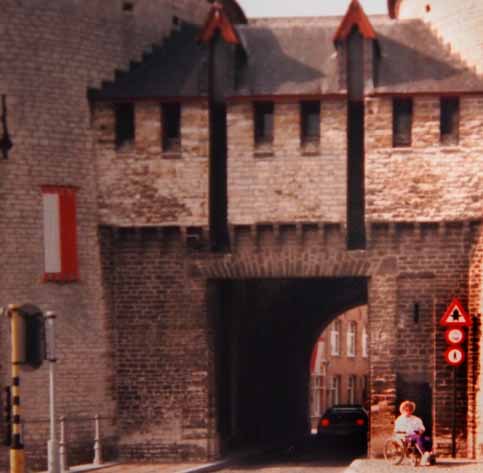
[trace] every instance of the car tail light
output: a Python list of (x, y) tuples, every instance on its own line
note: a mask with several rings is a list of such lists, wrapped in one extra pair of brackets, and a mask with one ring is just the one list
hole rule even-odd
[(331, 424), (330, 423), (329, 419), (325, 418), (324, 418), (320, 421), (320, 425), (323, 427), (327, 427)]
[(363, 426), (365, 424), (365, 420), (360, 418), (356, 420), (356, 425), (361, 426)]

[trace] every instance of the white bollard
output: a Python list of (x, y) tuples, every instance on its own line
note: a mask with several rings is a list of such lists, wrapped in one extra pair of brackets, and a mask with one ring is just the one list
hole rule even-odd
[(60, 473), (66, 473), (69, 471), (67, 459), (66, 441), (65, 430), (65, 418), (63, 415), (60, 419), (60, 440), (59, 444), (60, 466)]
[(102, 454), (102, 447), (100, 438), (101, 434), (100, 429), (100, 417), (97, 413), (95, 416), (95, 430), (94, 453), (94, 459), (93, 461), (94, 465), (100, 465), (103, 463)]

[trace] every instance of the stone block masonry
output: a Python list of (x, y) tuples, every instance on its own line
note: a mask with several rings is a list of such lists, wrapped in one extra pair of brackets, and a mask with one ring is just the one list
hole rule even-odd
[[(345, 99), (321, 99), (320, 146), (306, 154), (300, 139), (300, 103), (293, 101), (276, 102), (274, 109), (274, 140), (269, 149), (257, 150), (254, 138), (254, 108), (251, 102), (235, 102), (228, 105), (228, 223), (233, 225), (272, 222), (324, 222), (345, 223), (347, 210), (347, 104)], [(483, 121), (480, 111), (482, 100), (481, 96), (462, 97), (460, 103), (459, 144), (446, 147), (440, 143), (440, 96), (416, 96), (414, 100), (412, 127), (412, 145), (408, 147), (392, 147), (392, 97), (368, 97), (365, 116), (365, 213), (368, 221), (435, 221), (477, 219), (481, 216), (483, 197), (483, 151), (479, 134)], [(108, 104), (94, 104), (99, 174), (100, 214), (102, 223), (122, 225), (206, 225), (208, 201), (208, 128), (208, 110), (204, 104), (182, 104), (181, 151), (176, 157), (181, 159), (171, 159), (160, 150), (161, 126), (158, 105), (138, 102), (136, 106), (136, 145), (114, 149), (114, 114)]]
[(208, 222), (208, 108), (206, 103), (200, 101), (181, 104), (181, 149), (176, 152), (162, 152), (162, 141), (161, 104), (157, 102), (138, 102), (135, 107), (135, 141), (123, 144), (119, 149), (115, 145), (115, 119), (113, 105), (96, 104), (94, 124), (96, 131), (99, 203), (99, 219), (101, 223), (122, 226), (143, 225), (158, 226), (178, 224), (188, 226), (193, 225), (206, 226)]
[[(3, 268), (10, 268), (0, 274), (0, 305), (29, 302), (58, 313), (58, 414), (79, 419), (98, 413), (111, 418), (104, 427), (106, 437), (116, 438), (116, 394), (114, 390), (114, 368), (112, 363), (111, 330), (107, 322), (108, 309), (105, 304), (99, 251), (96, 171), (90, 122), (90, 111), (86, 96), (88, 87), (99, 86), (103, 80), (112, 80), (116, 69), (126, 68), (131, 60), (139, 60), (153, 43), (160, 43), (172, 28), (172, 15), (188, 20), (201, 21), (204, 16), (204, 3), (186, 0), (182, 3), (165, 0), (101, 1), (49, 0), (22, 2), (7, 0), (2, 2), (0, 62), (3, 73), (0, 79), (0, 90), (7, 100), (9, 129), (14, 146), (8, 160), (0, 161), (0, 248), (0, 261)], [(78, 251), (80, 280), (69, 283), (43, 282), (44, 263), (41, 185), (72, 186), (76, 188)], [(22, 375), (22, 412), (29, 469), (45, 469), (48, 422), (48, 369), (43, 367), (36, 372)], [(91, 452), (92, 425), (69, 422), (68, 435), (73, 448), (70, 461), (80, 463), (92, 458), (79, 456), (80, 452)], [(4, 349), (0, 369), (0, 382), (3, 387), (11, 381), (7, 352), (9, 344), (7, 323), (3, 319), (0, 323), (1, 345)], [(133, 8), (122, 8), (129, 2)]]
[[(391, 433), (397, 405), (397, 377), (411, 383), (425, 382), (430, 386), (433, 402), (433, 432), (439, 454), (450, 454), (449, 418), (446, 414), (451, 391), (450, 373), (442, 360), (443, 346), (438, 340), (443, 337), (434, 321), (455, 294), (467, 303), (469, 293), (468, 274), (472, 247), (480, 236), (481, 224), (469, 226), (457, 222), (444, 224), (425, 224), (369, 225), (369, 248), (365, 251), (346, 251), (344, 247), (345, 233), (343, 228), (321, 223), (318, 230), (303, 225), (298, 236), (290, 226), (234, 227), (232, 253), (224, 256), (212, 254), (201, 246), (196, 250), (186, 248), (178, 230), (102, 230), (106, 276), (114, 304), (112, 316), (115, 329), (115, 355), (119, 379), (117, 398), (120, 406), (119, 433), (124, 458), (203, 457), (213, 454), (212, 445), (223, 444), (223, 436), (214, 429), (219, 420), (212, 406), (217, 404), (216, 369), (210, 358), (213, 349), (209, 338), (215, 333), (207, 297), (209, 281), (251, 280), (269, 278), (273, 280), (362, 277), (368, 279), (371, 381), (371, 454), (379, 455), (383, 440)], [(468, 405), (473, 401), (470, 393), (466, 393), (466, 376), (462, 370), (458, 381), (461, 394), (458, 403), (458, 453), (465, 455), (467, 442), (466, 427)], [(420, 306), (418, 321), (414, 319), (414, 303)], [(337, 297), (345, 304), (342, 292)]]

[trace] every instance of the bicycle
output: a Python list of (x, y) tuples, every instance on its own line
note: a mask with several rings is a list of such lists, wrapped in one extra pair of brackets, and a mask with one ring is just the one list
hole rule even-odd
[[(407, 458), (412, 466), (418, 466), (421, 460), (423, 454), (414, 442), (407, 439), (405, 434), (396, 432), (393, 436), (386, 441), (384, 445), (384, 457), (387, 462), (393, 465), (398, 465), (402, 463), (405, 458)], [(431, 455), (429, 460), (431, 465), (435, 463), (435, 459), (434, 455)]]

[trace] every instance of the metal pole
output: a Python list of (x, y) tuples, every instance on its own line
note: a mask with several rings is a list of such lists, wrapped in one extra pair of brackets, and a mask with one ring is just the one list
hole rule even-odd
[(50, 438), (48, 441), (48, 473), (59, 473), (59, 444), (56, 435), (56, 418), (55, 413), (56, 409), (55, 402), (55, 365), (56, 361), (55, 354), (55, 320), (56, 316), (53, 312), (49, 311), (45, 314), (47, 338), (47, 359), (49, 362), (49, 405), (50, 427)]
[(457, 400), (456, 377), (456, 368), (454, 365), (453, 370), (453, 392), (452, 427), (452, 458), (456, 458), (456, 414)]
[(17, 306), (12, 305), (8, 307), (7, 313), (10, 318), (11, 323), (12, 359), (12, 385), (11, 389), (12, 397), (12, 440), (10, 448), (10, 473), (25, 473), (25, 456), (24, 447), (21, 440), (20, 394), (20, 364), (23, 356), (21, 343), (22, 329), (22, 324), (23, 320), (17, 310)]

